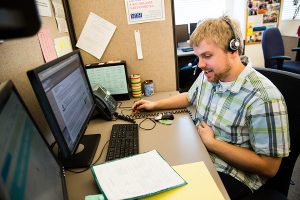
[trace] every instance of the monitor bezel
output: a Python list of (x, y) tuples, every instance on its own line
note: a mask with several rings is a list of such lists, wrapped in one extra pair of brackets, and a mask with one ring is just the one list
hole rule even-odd
[[(129, 80), (127, 70), (126, 61), (122, 60), (121, 61), (109, 62), (101, 63), (97, 63), (89, 64), (85, 65), (86, 70), (93, 69), (99, 69), (109, 67), (107, 68), (121, 65), (124, 67), (126, 81), (127, 93), (111, 94), (116, 101), (129, 100), (130, 98), (130, 93)], [(101, 85), (104, 87), (106, 86)]]
[[(92, 115), (95, 109), (95, 100), (93, 95), (91, 86), (89, 82), (85, 68), (79, 50), (74, 51), (56, 59), (42, 65), (38, 67), (27, 72), (28, 77), (31, 83), (33, 89), (40, 104), (40, 106), (48, 123), (50, 129), (55, 139), (58, 144), (60, 153), (63, 158), (69, 158), (76, 153), (77, 148), (80, 143), (80, 141), (84, 135)], [(73, 149), (69, 149), (68, 145), (59, 127), (57, 120), (53, 111), (50, 104), (38, 75), (41, 72), (63, 61), (76, 54), (78, 55), (81, 63), (81, 67), (85, 75), (85, 80), (87, 83), (92, 96), (93, 104), (91, 109), (86, 119), (83, 124), (79, 133), (73, 145)]]
[(11, 80), (9, 80), (2, 83), (0, 89), (0, 113), (12, 93), (15, 93), (18, 99), (28, 116), (31, 121), (37, 130), (38, 133), (41, 138), (45, 145), (45, 148), (49, 150), (54, 159), (58, 165), (60, 170), (60, 175), (62, 183), (63, 199), (68, 199), (67, 189), (66, 184), (64, 168), (62, 164), (56, 157), (52, 151), (45, 137), (42, 133), (36, 122), (30, 112), (22, 98), (15, 86)]
[(188, 24), (178, 24), (180, 25), (175, 25), (175, 28), (176, 42), (178, 46), (178, 43), (185, 43), (189, 40), (190, 36), (189, 33), (189, 29)]

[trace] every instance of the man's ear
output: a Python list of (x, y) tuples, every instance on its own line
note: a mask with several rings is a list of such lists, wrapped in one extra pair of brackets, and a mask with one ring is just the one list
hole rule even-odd
[(239, 54), (238, 50), (234, 51), (228, 51), (228, 54), (234, 57), (238, 56), (239, 58)]

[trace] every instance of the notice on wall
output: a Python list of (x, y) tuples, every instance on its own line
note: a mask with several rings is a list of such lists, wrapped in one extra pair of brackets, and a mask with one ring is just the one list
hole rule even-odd
[(72, 47), (71, 42), (69, 36), (65, 36), (63, 37), (56, 38), (54, 39), (55, 49), (58, 57), (59, 57), (71, 52), (72, 52)]
[(165, 13), (164, 0), (125, 0), (125, 4), (128, 23), (129, 24), (144, 23), (146, 22), (161, 21), (165, 20)]
[(100, 60), (114, 33), (117, 27), (113, 24), (91, 12), (83, 29), (81, 33), (77, 43), (76, 46), (84, 50), (94, 56), (98, 59)]
[(50, 17), (52, 16), (51, 11), (51, 7), (49, 1), (50, 0), (36, 0), (36, 5), (38, 9), (39, 15), (41, 16)]
[(40, 29), (37, 35), (38, 35), (38, 37), (42, 51), (45, 61), (48, 62), (57, 58), (57, 57), (54, 46), (52, 39), (51, 40), (50, 30), (46, 28), (41, 28), (43, 29)]

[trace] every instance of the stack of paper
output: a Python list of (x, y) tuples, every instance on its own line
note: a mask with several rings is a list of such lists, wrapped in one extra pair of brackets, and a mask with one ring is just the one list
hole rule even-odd
[(168, 191), (146, 198), (144, 199), (151, 200), (170, 200), (168, 199), (177, 200), (187, 199), (191, 200), (193, 199), (218, 200), (225, 200), (210, 174), (204, 163), (205, 162), (195, 162), (197, 163), (192, 163), (181, 165), (176, 166), (172, 167), (189, 183), (187, 185)]

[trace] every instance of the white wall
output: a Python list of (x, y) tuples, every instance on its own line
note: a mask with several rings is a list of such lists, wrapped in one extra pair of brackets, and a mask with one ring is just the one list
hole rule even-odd
[(281, 34), (285, 36), (298, 37), (297, 35), (297, 31), (300, 24), (300, 20), (283, 20), (285, 21), (280, 21), (279, 24), (279, 28), (281, 32)]

